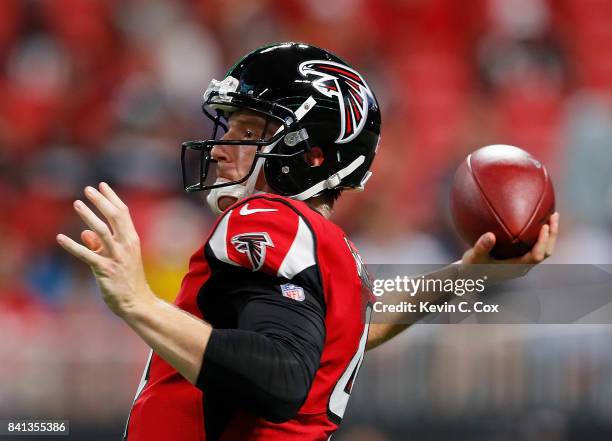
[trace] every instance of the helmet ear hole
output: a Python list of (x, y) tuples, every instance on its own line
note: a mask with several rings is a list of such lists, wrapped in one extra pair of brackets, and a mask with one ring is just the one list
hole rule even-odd
[(318, 167), (322, 165), (325, 159), (325, 156), (322, 149), (318, 146), (314, 146), (303, 155), (305, 162), (311, 167)]

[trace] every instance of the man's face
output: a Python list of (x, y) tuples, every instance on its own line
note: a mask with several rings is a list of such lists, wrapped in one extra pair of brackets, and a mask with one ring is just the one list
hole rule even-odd
[[(228, 121), (228, 130), (221, 139), (226, 140), (240, 140), (251, 141), (271, 138), (280, 126), (278, 122), (267, 118), (255, 112), (247, 110), (233, 112)], [(251, 167), (258, 147), (250, 145), (241, 146), (231, 145), (215, 145), (211, 152), (212, 156), (217, 162), (217, 178), (232, 181), (244, 178)], [(262, 173), (257, 179), (255, 189), (263, 191), (269, 191)], [(219, 208), (224, 209), (236, 201), (232, 198), (222, 197), (219, 201)]]

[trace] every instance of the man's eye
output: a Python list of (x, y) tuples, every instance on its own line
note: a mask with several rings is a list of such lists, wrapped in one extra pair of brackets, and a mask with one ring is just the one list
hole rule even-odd
[(245, 137), (248, 138), (252, 138), (254, 135), (253, 131), (248, 129), (246, 130), (245, 131)]

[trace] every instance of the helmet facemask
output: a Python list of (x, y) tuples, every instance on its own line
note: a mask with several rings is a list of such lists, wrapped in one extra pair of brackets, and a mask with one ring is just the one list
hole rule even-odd
[[(209, 190), (241, 184), (253, 177), (256, 180), (263, 161), (267, 158), (292, 158), (303, 155), (310, 149), (307, 132), (300, 125), (298, 115), (290, 109), (279, 104), (247, 96), (241, 93), (226, 90), (221, 92), (215, 88), (220, 82), (213, 80), (204, 97), (202, 108), (203, 112), (213, 123), (212, 134), (211, 138), (205, 140), (189, 141), (182, 143), (181, 161), (183, 173), (183, 182), (185, 191), (190, 192)], [(257, 148), (249, 170), (245, 175), (235, 180), (223, 182), (211, 182), (211, 165), (217, 162), (212, 156), (212, 150), (217, 144), (225, 147), (242, 148), (246, 146), (253, 146)], [(228, 130), (228, 120), (231, 114), (240, 110), (249, 110), (257, 113), (266, 119), (265, 125), (259, 137), (255, 140), (233, 139), (221, 139)], [(277, 122), (281, 126), (271, 137), (265, 138), (271, 121)], [(290, 152), (281, 153), (273, 152), (274, 148), (279, 142), (291, 147)], [(188, 152), (198, 152), (198, 161), (187, 161)], [(190, 164), (197, 164), (197, 170), (189, 170)], [(197, 174), (196, 179), (189, 179), (188, 175)]]

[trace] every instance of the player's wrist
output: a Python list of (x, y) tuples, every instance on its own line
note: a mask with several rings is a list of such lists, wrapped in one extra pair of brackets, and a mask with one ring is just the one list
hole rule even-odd
[(115, 313), (125, 321), (137, 321), (151, 314), (151, 310), (156, 307), (157, 303), (161, 301), (153, 292), (147, 284), (141, 291), (141, 295), (133, 296), (129, 301), (123, 302)]
[(456, 280), (467, 280), (478, 281), (486, 287), (488, 287), (499, 282), (500, 275), (493, 271), (494, 266), (490, 264), (470, 261), (471, 260), (464, 257), (464, 258), (455, 262), (452, 264), (456, 269), (456, 274), (455, 276)]
[(489, 287), (518, 278), (524, 277), (534, 265), (527, 264), (521, 264), (514, 262), (493, 261), (489, 263), (474, 263), (462, 261), (458, 261), (453, 263), (457, 268), (457, 278), (467, 280), (480, 280), (484, 283), (485, 287)]

